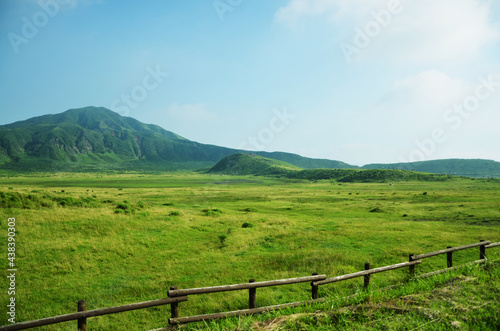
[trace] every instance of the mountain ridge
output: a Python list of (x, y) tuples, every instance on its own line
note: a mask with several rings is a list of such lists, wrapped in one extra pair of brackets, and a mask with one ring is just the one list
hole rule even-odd
[(43, 115), (0, 126), (0, 168), (21, 171), (74, 171), (105, 168), (124, 170), (170, 170), (210, 168), (225, 157), (235, 153), (253, 154), (287, 163), (303, 169), (396, 169), (443, 174), (461, 175), (477, 177), (500, 177), (500, 162), (480, 159), (446, 159), (406, 163), (368, 164), (361, 167), (334, 160), (310, 158), (291, 153), (281, 152), (247, 151), (196, 142), (185, 138), (154, 124), (145, 124), (133, 118), (121, 116), (105, 107), (89, 107), (70, 109), (62, 113)]
[(108, 109), (101, 107), (84, 107), (86, 108), (71, 109), (61, 113), (40, 116), (0, 126), (0, 167), (13, 169), (74, 168), (79, 165), (111, 164), (137, 168), (154, 166), (159, 169), (168, 169), (172, 167), (191, 169), (201, 167), (210, 167), (226, 156), (237, 152), (257, 154), (279, 160), (290, 161), (297, 166), (309, 168), (331, 167), (358, 168), (339, 161), (306, 158), (296, 154), (280, 152), (252, 152), (194, 142), (153, 124), (146, 124), (129, 117), (124, 117)]

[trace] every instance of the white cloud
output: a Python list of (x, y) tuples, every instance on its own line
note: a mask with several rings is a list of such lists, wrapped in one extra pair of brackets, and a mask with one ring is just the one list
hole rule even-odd
[(275, 15), (275, 19), (279, 22), (293, 25), (298, 21), (306, 17), (311, 17), (324, 15), (334, 21), (347, 16), (350, 17), (362, 17), (369, 13), (369, 11), (379, 5), (387, 3), (385, 0), (290, 0), (287, 6), (279, 8)]
[(305, 21), (309, 18), (315, 18), (322, 17), (332, 22), (335, 28), (339, 30), (337, 38), (341, 38), (340, 42), (353, 43), (356, 33), (356, 29), (364, 30), (369, 22), (376, 21), (372, 14), (388, 8), (389, 3), (396, 1), (401, 4), (402, 12), (392, 16), (389, 24), (381, 29), (381, 33), (374, 37), (367, 48), (362, 50), (365, 55), (375, 55), (389, 61), (398, 60), (422, 63), (448, 60), (453, 58), (474, 55), (483, 47), (499, 40), (500, 36), (500, 25), (496, 22), (490, 22), (491, 1), (483, 0), (422, 0), (416, 1), (374, 0), (292, 0), (286, 6), (279, 9), (274, 16), (276, 21), (292, 26), (301, 21)]
[(432, 70), (427, 70), (400, 80), (396, 80), (392, 87), (388, 92), (381, 100), (380, 104), (385, 104), (391, 107), (401, 107), (404, 105), (415, 110), (420, 114), (437, 110), (442, 110), (456, 102), (461, 101), (461, 98), (472, 89), (472, 86), (460, 78), (452, 78), (446, 74), (433, 68)]
[(498, 159), (498, 153), (493, 151), (497, 150), (495, 137), (498, 131), (495, 126), (499, 119), (497, 108), (500, 95), (499, 80), (495, 80), (493, 75), (479, 77), (469, 82), (459, 78), (454, 78), (438, 70), (428, 70), (396, 81), (393, 86), (374, 108), (372, 116), (374, 121), (378, 118), (390, 119), (391, 127), (395, 129), (393, 136), (407, 146), (401, 150), (401, 160), (409, 160), (430, 159), (460, 157), (469, 158), (489, 158)]

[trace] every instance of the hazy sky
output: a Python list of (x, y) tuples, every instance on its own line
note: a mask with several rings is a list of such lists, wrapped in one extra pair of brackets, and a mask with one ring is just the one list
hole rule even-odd
[(285, 151), (312, 157), (334, 159), (357, 165), (448, 158), (482, 158), (500, 160), (500, 1), (464, 0), (429, 0), (407, 1), (379, 0), (178, 0), (137, 1), (111, 0), (1, 0), (0, 5), (0, 124), (91, 105), (102, 106), (147, 123), (153, 123), (194, 141), (250, 150)]

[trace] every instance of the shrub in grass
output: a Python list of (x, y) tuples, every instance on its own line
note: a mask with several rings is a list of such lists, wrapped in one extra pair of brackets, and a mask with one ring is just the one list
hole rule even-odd
[(131, 207), (127, 200), (126, 202), (117, 204), (115, 208), (115, 213), (117, 209), (118, 210), (122, 210), (125, 214), (128, 214), (135, 213), (135, 209)]
[(171, 211), (169, 214), (169, 216), (179, 216), (182, 214), (178, 211)]
[(222, 212), (220, 209), (214, 208), (216, 209), (203, 209), (202, 211), (204, 214), (204, 216), (218, 216), (223, 213)]
[(221, 245), (221, 249), (223, 247), (225, 247), (225, 242), (227, 238), (227, 235), (223, 234), (221, 235), (218, 236), (218, 237), (220, 241)]
[(257, 209), (248, 207), (248, 208), (243, 209), (242, 211), (247, 212), (258, 212), (258, 211)]
[(242, 228), (250, 228), (254, 226), (252, 223), (246, 222), (242, 224)]
[(130, 205), (126, 203), (120, 203), (116, 205), (116, 209), (126, 210), (130, 209)]

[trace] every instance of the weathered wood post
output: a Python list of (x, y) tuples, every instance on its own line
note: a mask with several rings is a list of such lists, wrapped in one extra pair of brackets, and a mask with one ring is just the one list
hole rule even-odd
[[(370, 274), (366, 275), (364, 275), (364, 287), (366, 290), (369, 286), (370, 280)], [(365, 270), (369, 270), (370, 268), (370, 263), (366, 262), (368, 263), (365, 263), (365, 267), (364, 265)]]
[[(171, 310), (171, 318), (178, 318), (179, 316), (179, 303), (175, 302), (170, 304)], [(169, 289), (174, 291), (178, 289), (178, 287), (176, 286), (169, 287), (171, 288)]]
[[(314, 285), (314, 281), (311, 282), (312, 292), (312, 299), (318, 299), (318, 291), (319, 287), (318, 285)], [(319, 274), (315, 272), (311, 275), (315, 276)]]
[[(257, 308), (256, 297), (256, 288), (250, 288), (249, 291), (249, 309)], [(249, 283), (254, 283), (255, 281), (255, 279), (251, 279), (250, 278)]]
[[(85, 331), (87, 330), (86, 323), (86, 318), (80, 318), (76, 321), (78, 321), (78, 331)], [(84, 300), (79, 300), (77, 306), (78, 312), (86, 311), (86, 301)]]
[[(452, 256), (453, 252), (447, 252), (447, 267), (450, 268), (453, 266), (453, 260)], [(448, 249), (453, 247), (451, 246), (447, 246)]]
[[(409, 268), (409, 274), (411, 278), (414, 278), (415, 272), (415, 265), (410, 265)], [(409, 262), (413, 262), (414, 254), (409, 254)]]
[[(480, 255), (479, 259), (481, 260), (482, 259), (486, 259), (486, 245), (481, 245), (480, 248)], [(484, 242), (484, 240), (480, 240), (480, 242)]]

